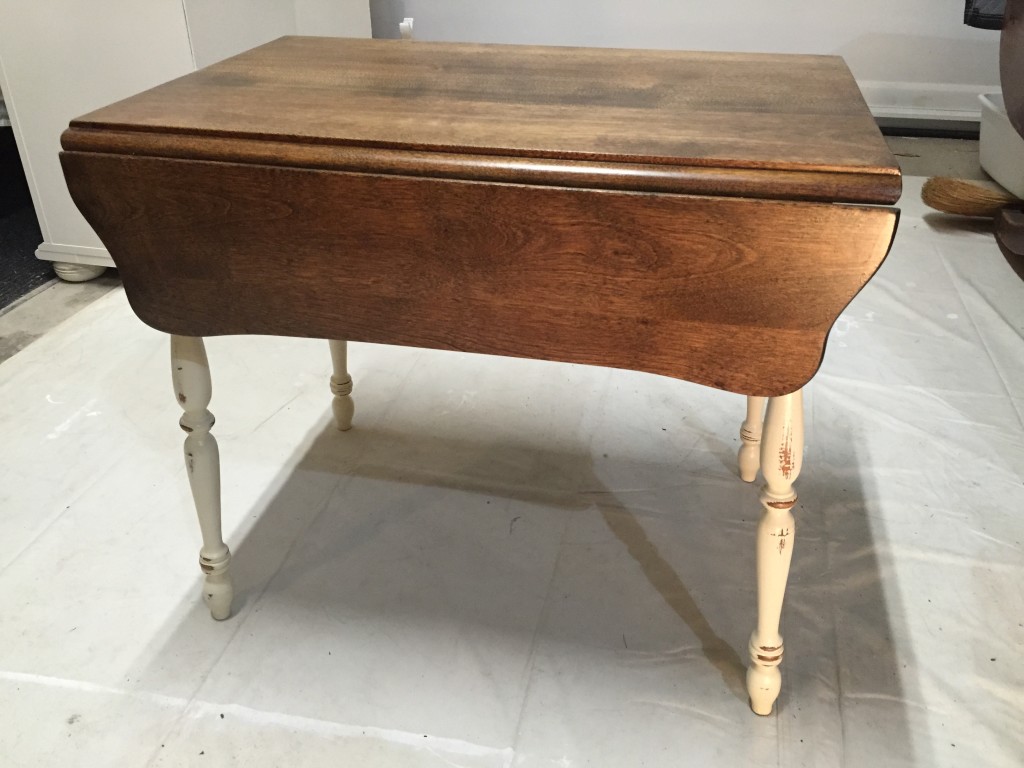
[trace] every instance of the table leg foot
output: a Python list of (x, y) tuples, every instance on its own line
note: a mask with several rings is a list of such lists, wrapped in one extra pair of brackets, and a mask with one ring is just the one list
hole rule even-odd
[(798, 497), (792, 487), (801, 470), (803, 445), (802, 391), (769, 399), (761, 447), (761, 468), (766, 482), (759, 497), (764, 509), (758, 528), (756, 547), (758, 598), (758, 622), (749, 644), (751, 664), (747, 674), (747, 688), (753, 711), (760, 715), (769, 715), (781, 689), (781, 675), (778, 668), (783, 656), (783, 640), (779, 632), (782, 605), (791, 562), (795, 532), (795, 522), (792, 510)]
[(752, 659), (759, 657), (777, 657), (778, 661), (774, 661), (775, 667), (762, 662), (753, 662), (747, 671), (746, 682), (751, 709), (756, 715), (766, 716), (770, 715), (781, 690), (781, 673), (776, 665), (781, 661), (783, 650), (781, 645), (776, 648), (766, 648), (761, 646), (756, 630), (751, 636), (749, 646), (750, 655)]
[(347, 370), (347, 340), (329, 340), (333, 366), (333, 373), (330, 380), (330, 384), (333, 395), (332, 407), (336, 428), (342, 432), (351, 429), (354, 412), (354, 404), (351, 394), (353, 387), (352, 379)]
[(760, 465), (760, 456), (762, 429), (765, 397), (747, 396), (747, 416), (741, 426), (740, 435), (742, 443), (738, 453), (738, 468), (741, 479), (746, 482), (753, 482), (756, 478)]
[(205, 575), (203, 590), (204, 600), (216, 620), (224, 620), (230, 615), (233, 589), (228, 572), (231, 554), (222, 537), (220, 487), (220, 465), (218, 444), (210, 431), (215, 421), (213, 414), (207, 408), (211, 400), (212, 386), (205, 348), (202, 338), (171, 336), (172, 379), (178, 401), (184, 411), (179, 423), (187, 435), (184, 442), (185, 463), (202, 535), (200, 566)]
[(233, 597), (233, 585), (227, 571), (230, 561), (230, 552), (225, 545), (220, 560), (215, 560), (208, 555), (205, 547), (201, 550), (200, 559), (200, 566), (205, 574), (203, 589), (203, 599), (215, 620), (225, 620), (230, 616)]

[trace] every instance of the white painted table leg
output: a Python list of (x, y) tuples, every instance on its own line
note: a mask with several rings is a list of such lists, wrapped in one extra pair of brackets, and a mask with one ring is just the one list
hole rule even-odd
[(332, 407), (336, 426), (341, 432), (351, 429), (354, 412), (354, 404), (351, 394), (353, 387), (352, 379), (347, 370), (347, 340), (329, 340), (333, 366), (333, 374), (330, 380), (330, 384), (333, 395)]
[(803, 445), (802, 391), (769, 399), (761, 447), (761, 469), (766, 481), (759, 498), (765, 510), (758, 527), (756, 549), (758, 593), (758, 622), (749, 644), (751, 663), (747, 675), (747, 687), (752, 710), (759, 715), (769, 715), (781, 689), (781, 675), (778, 668), (783, 656), (783, 641), (779, 631), (779, 623), (792, 554), (795, 531), (795, 523), (792, 509), (798, 498), (792, 487), (801, 469)]
[(200, 565), (205, 575), (203, 597), (214, 619), (223, 620), (230, 616), (233, 588), (228, 574), (230, 553), (222, 538), (219, 457), (218, 445), (210, 430), (216, 420), (208, 408), (212, 393), (212, 385), (204, 343), (202, 338), (171, 336), (172, 377), (178, 401), (184, 411), (179, 423), (187, 435), (184, 444), (185, 463), (201, 529), (203, 543), (200, 552)]
[(740, 435), (742, 443), (738, 453), (738, 468), (741, 479), (746, 482), (753, 482), (756, 478), (760, 465), (760, 455), (764, 405), (767, 398), (748, 396), (746, 418), (741, 426)]

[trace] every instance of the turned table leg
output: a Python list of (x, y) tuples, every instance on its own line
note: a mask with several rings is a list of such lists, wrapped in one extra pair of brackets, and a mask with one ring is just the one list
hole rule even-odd
[(347, 340), (329, 340), (333, 366), (333, 373), (330, 380), (330, 384), (333, 395), (332, 408), (337, 429), (344, 431), (351, 429), (354, 412), (354, 404), (351, 395), (353, 387), (352, 379), (347, 370)]
[(766, 398), (761, 397), (747, 396), (747, 415), (741, 426), (740, 435), (742, 443), (738, 453), (738, 468), (741, 479), (746, 482), (753, 482), (760, 467), (760, 455), (764, 405)]
[(179, 424), (187, 434), (184, 443), (185, 461), (192, 493), (198, 515), (203, 542), (200, 552), (200, 565), (205, 575), (203, 597), (214, 619), (223, 620), (230, 616), (233, 588), (228, 573), (230, 553), (222, 538), (220, 491), (219, 453), (217, 442), (210, 432), (215, 420), (208, 408), (213, 390), (203, 339), (171, 335), (172, 377), (178, 401), (184, 411)]
[(751, 663), (747, 675), (747, 687), (752, 710), (759, 715), (769, 715), (781, 689), (781, 675), (778, 668), (783, 656), (783, 640), (778, 630), (793, 548), (795, 525), (792, 509), (798, 498), (792, 487), (801, 469), (803, 442), (802, 391), (768, 400), (761, 448), (761, 470), (766, 480), (759, 499), (765, 508), (757, 530), (756, 563), (758, 589), (758, 621), (749, 643)]

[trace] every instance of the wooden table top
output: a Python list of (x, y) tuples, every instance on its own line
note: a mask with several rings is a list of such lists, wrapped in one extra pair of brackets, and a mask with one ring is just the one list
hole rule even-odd
[(63, 138), (64, 149), (440, 177), (475, 179), (576, 187), (629, 189), (767, 198), (890, 204), (900, 196), (900, 171), (880, 134), (845, 63), (838, 57), (432, 43), (352, 39), (286, 37), (77, 119)]
[[(406, 345), (611, 366), (662, 374), (742, 393), (773, 396), (794, 392), (815, 374), (831, 324), (882, 261), (892, 239), (898, 212), (881, 206), (899, 194), (900, 173), (843, 62), (839, 58), (413, 43), (398, 41), (284, 38), (76, 120), (63, 137), (62, 163), (72, 196), (115, 260), (135, 312), (156, 329), (182, 336), (266, 333)], [(833, 205), (858, 200), (874, 205)]]

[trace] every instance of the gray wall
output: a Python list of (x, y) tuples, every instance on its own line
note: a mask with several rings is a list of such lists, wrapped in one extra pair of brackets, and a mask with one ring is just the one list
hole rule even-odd
[(998, 91), (998, 33), (963, 26), (963, 0), (816, 0), (707, 0), (461, 0), (370, 0), (374, 37), (398, 37), (398, 24), (405, 15), (415, 18), (415, 39), (423, 40), (686, 49), (839, 54), (847, 60), (876, 115), (977, 120), (977, 93)]

